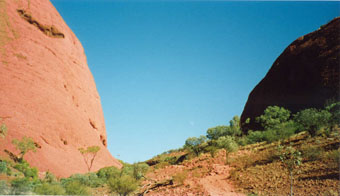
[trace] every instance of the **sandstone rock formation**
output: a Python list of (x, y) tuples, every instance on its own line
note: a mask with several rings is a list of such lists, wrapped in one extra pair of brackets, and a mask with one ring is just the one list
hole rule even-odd
[(31, 165), (35, 166), (42, 171), (49, 171), (59, 176), (68, 176), (74, 173), (82, 173), (87, 172), (87, 167), (78, 149), (95, 145), (101, 148), (94, 162), (92, 171), (107, 166), (121, 167), (121, 163), (111, 156), (107, 149), (106, 132), (100, 99), (81, 44), (54, 7), (48, 0), (0, 0), (0, 116), (8, 128), (8, 135), (5, 140), (0, 138), (0, 155), (4, 155), (4, 148), (17, 153), (11, 141), (14, 137), (19, 139), (25, 136), (32, 137), (39, 147), (36, 153), (28, 153), (25, 157)]
[[(309, 108), (322, 108), (327, 100), (331, 99), (335, 100), (339, 100), (339, 85), (340, 81), (339, 77), (340, 61), (340, 18), (336, 18), (316, 31), (308, 34), (299, 38), (287, 47), (274, 63), (269, 71), (259, 84), (254, 88), (250, 94), (247, 102), (241, 116), (242, 131), (246, 132), (250, 129), (255, 130), (260, 128), (258, 124), (254, 122), (255, 117), (261, 115), (267, 106), (276, 105), (287, 108), (294, 113), (302, 109)], [(244, 124), (247, 118), (251, 119), (250, 124)]]

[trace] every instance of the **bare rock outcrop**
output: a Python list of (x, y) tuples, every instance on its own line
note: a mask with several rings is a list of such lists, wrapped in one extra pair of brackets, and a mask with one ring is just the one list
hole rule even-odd
[(121, 163), (108, 152), (105, 125), (100, 100), (93, 77), (89, 69), (82, 45), (67, 25), (49, 0), (0, 0), (0, 117), (8, 128), (8, 136), (0, 141), (0, 155), (4, 155), (5, 148), (12, 152), (17, 152), (10, 141), (15, 138), (19, 139), (25, 136), (33, 138), (39, 148), (35, 153), (29, 152), (25, 157), (31, 165), (35, 166), (42, 171), (49, 171), (59, 176), (65, 177), (75, 173), (82, 173), (87, 172), (87, 167), (78, 149), (95, 145), (101, 148), (94, 162), (93, 171), (106, 166), (112, 166), (121, 167)]
[[(251, 129), (255, 130), (261, 127), (253, 120), (258, 116), (262, 114), (266, 107), (273, 105), (281, 106), (288, 109), (293, 113), (306, 108), (322, 108), (328, 99), (339, 100), (340, 78), (339, 80), (340, 58), (340, 18), (336, 18), (327, 24), (322, 26), (317, 30), (299, 38), (287, 47), (274, 63), (269, 71), (259, 84), (253, 89), (249, 96), (241, 117), (242, 130), (246, 132)], [(244, 124), (247, 118), (251, 119), (250, 124)]]

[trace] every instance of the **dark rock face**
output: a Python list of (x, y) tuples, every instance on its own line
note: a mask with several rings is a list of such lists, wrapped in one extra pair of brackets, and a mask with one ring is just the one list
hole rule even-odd
[[(313, 32), (299, 38), (289, 45), (280, 56), (276, 60), (267, 74), (262, 80), (252, 91), (249, 96), (241, 117), (241, 124), (243, 132), (248, 132), (248, 130), (255, 130), (262, 127), (253, 120), (258, 116), (262, 114), (267, 106), (276, 105), (288, 109), (293, 113), (306, 108), (322, 108), (328, 99), (339, 100), (339, 92), (340, 82), (339, 78), (340, 60), (340, 17), (334, 19), (316, 31)], [(244, 124), (247, 118), (251, 119), (250, 124)]]

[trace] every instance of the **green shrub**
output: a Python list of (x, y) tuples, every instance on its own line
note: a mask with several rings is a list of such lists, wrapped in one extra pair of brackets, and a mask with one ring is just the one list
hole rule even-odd
[(121, 172), (118, 168), (114, 167), (106, 167), (101, 169), (97, 172), (97, 176), (102, 179), (107, 180), (111, 178), (114, 178), (120, 176)]
[(247, 143), (249, 144), (253, 144), (259, 142), (265, 141), (264, 137), (265, 138), (263, 131), (251, 131), (251, 129), (248, 133), (247, 138)]
[(241, 136), (243, 137), (236, 137), (235, 139), (238, 144), (238, 145), (242, 146), (246, 146), (248, 143), (248, 138), (245, 136)]
[(275, 141), (287, 139), (295, 133), (297, 129), (297, 126), (292, 120), (277, 124), (271, 129), (267, 129), (263, 131), (249, 131), (247, 137), (247, 143), (250, 144), (266, 141), (270, 143)]
[(32, 169), (29, 164), (29, 163), (24, 160), (22, 160), (22, 161), (15, 165), (14, 168), (23, 173), (25, 177), (36, 179), (38, 178), (38, 172), (37, 168), (33, 167)]
[(123, 175), (123, 176), (116, 178), (111, 178), (108, 182), (108, 183), (110, 190), (120, 195), (125, 196), (133, 192), (137, 189), (138, 185), (137, 181), (132, 177), (131, 176)]
[(206, 152), (210, 153), (211, 157), (215, 157), (216, 153), (218, 149), (217, 147), (213, 145), (211, 145), (207, 146), (204, 150)]
[(7, 183), (6, 181), (2, 180), (0, 180), (0, 195), (6, 195), (10, 194), (10, 188)]
[(321, 147), (317, 146), (307, 146), (309, 147), (305, 146), (307, 147), (303, 147), (302, 154), (303, 154), (303, 158), (307, 159), (311, 161), (313, 161), (321, 159), (323, 154), (324, 154), (324, 150)]
[(229, 153), (233, 152), (238, 150), (238, 145), (235, 141), (233, 137), (229, 136), (223, 136), (221, 137), (216, 141), (217, 145), (217, 147), (225, 149), (226, 155), (226, 165), (228, 162), (228, 157)]
[(326, 157), (329, 161), (330, 166), (332, 166), (336, 168), (338, 168), (340, 164), (340, 149), (336, 150), (334, 150), (327, 153)]
[(281, 124), (286, 122), (289, 120), (290, 116), (290, 111), (282, 107), (274, 106), (269, 106), (264, 110), (264, 114), (256, 118), (256, 121), (260, 123), (265, 130), (270, 129), (277, 129)]
[(305, 130), (309, 132), (311, 136), (315, 136), (318, 130), (323, 127), (327, 126), (327, 125), (331, 118), (331, 113), (325, 110), (318, 110), (314, 108), (309, 108), (311, 109), (306, 109), (301, 111), (297, 113), (294, 117), (295, 122), (298, 124), (300, 132), (301, 131), (305, 131)]
[(65, 190), (60, 184), (54, 183), (52, 184), (48, 183), (44, 183), (35, 187), (34, 190), (35, 193), (41, 195), (63, 195), (65, 194)]
[(207, 138), (205, 136), (201, 135), (201, 136), (197, 138), (198, 137), (191, 137), (186, 140), (185, 143), (184, 147), (195, 154), (197, 156), (202, 153), (205, 147), (207, 147), (208, 144), (206, 142)]
[(21, 140), (15, 139), (12, 140), (12, 142), (15, 146), (20, 152), (19, 159), (22, 160), (25, 154), (30, 151), (36, 152), (36, 148), (37, 148), (35, 143), (33, 139), (29, 137), (24, 136)]
[(0, 161), (0, 173), (7, 173), (9, 169), (6, 162), (4, 161)]
[(90, 187), (98, 187), (104, 184), (104, 183), (103, 179), (99, 178), (98, 177), (95, 173), (88, 173), (86, 174), (75, 174), (69, 177), (70, 178), (65, 178), (61, 180), (62, 184), (66, 184), (72, 182), (78, 182), (83, 185)]
[(57, 180), (55, 176), (53, 176), (55, 175), (47, 171), (45, 174), (45, 176), (43, 180), (43, 182), (49, 183), (53, 183), (58, 181)]
[(280, 125), (275, 129), (269, 129), (263, 132), (263, 140), (268, 142), (270, 143), (276, 141), (283, 140), (288, 138), (294, 134), (297, 128), (293, 121), (288, 121), (287, 123), (283, 123)]
[(90, 192), (89, 188), (82, 184), (78, 181), (70, 181), (63, 184), (63, 185), (66, 191), (66, 194), (69, 195), (90, 195)]
[(11, 183), (12, 191), (11, 189), (11, 194), (18, 195), (29, 194), (33, 187), (33, 185), (31, 181), (27, 178), (17, 178), (11, 181)]
[(175, 156), (166, 156), (168, 157), (164, 157), (166, 158), (162, 161), (167, 162), (170, 164), (173, 165), (176, 163), (177, 159)]
[(240, 123), (240, 119), (238, 116), (234, 116), (232, 120), (229, 121), (230, 126), (218, 126), (211, 128), (210, 127), (207, 131), (207, 138), (211, 140), (216, 140), (220, 137), (225, 136), (233, 136), (233, 137), (241, 135)]
[(133, 165), (133, 177), (137, 180), (142, 179), (140, 178), (144, 177), (144, 174), (148, 171), (149, 167), (146, 163), (136, 163), (134, 164)]

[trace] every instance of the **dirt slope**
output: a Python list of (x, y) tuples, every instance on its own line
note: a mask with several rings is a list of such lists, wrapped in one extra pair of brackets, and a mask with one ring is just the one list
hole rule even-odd
[[(147, 180), (143, 184), (142, 193), (149, 189), (144, 195), (150, 196), (163, 195), (171, 195), (175, 196), (179, 195), (188, 196), (192, 195), (193, 196), (199, 195), (204, 196), (243, 196), (243, 194), (237, 192), (234, 188), (233, 183), (230, 179), (230, 173), (231, 167), (225, 164), (224, 151), (222, 150), (213, 158), (208, 154), (204, 154), (199, 157), (186, 161), (178, 165), (158, 166), (153, 167), (147, 176)], [(156, 183), (164, 184), (154, 189), (150, 188)], [(172, 180), (172, 184), (166, 183)]]

